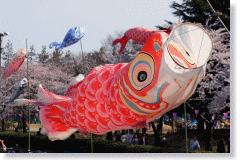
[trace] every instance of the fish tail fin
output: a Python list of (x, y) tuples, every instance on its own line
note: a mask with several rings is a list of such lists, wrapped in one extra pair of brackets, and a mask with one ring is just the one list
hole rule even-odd
[(39, 85), (38, 94), (39, 104), (43, 104), (46, 106), (42, 106), (40, 112), (40, 119), (43, 126), (43, 128), (41, 132), (42, 133), (47, 135), (51, 141), (58, 140), (63, 140), (67, 138), (72, 134), (77, 131), (77, 129), (70, 127), (66, 124), (62, 118), (66, 110), (70, 104), (71, 102), (71, 98), (64, 96), (56, 95), (50, 92), (44, 90), (41, 85)]
[(112, 45), (117, 45), (115, 44), (121, 43), (121, 39), (116, 39), (113, 43)]
[(3, 88), (6, 84), (6, 79), (2, 76), (1, 75), (0, 82), (0, 87)]
[(54, 45), (56, 49), (61, 48), (61, 43), (56, 42), (52, 42), (49, 46), (50, 49), (54, 47)]
[(127, 41), (125, 38), (126, 37), (124, 37), (120, 39), (116, 39), (113, 43), (113, 45), (117, 45), (115, 44), (120, 43), (121, 45), (121, 47), (119, 51), (119, 54), (121, 54), (124, 49), (126, 45)]
[(167, 34), (170, 34), (173, 29), (178, 25), (180, 24), (177, 23), (172, 24), (169, 28), (168, 26), (168, 29), (166, 31)]
[(67, 138), (72, 134), (78, 130), (78, 129), (71, 127), (66, 123), (65, 122), (64, 117), (65, 119), (64, 114), (67, 108), (70, 104), (70, 102), (68, 101), (59, 101), (61, 102), (56, 102), (47, 106), (42, 107), (40, 111), (40, 119), (43, 126), (41, 133), (47, 135), (51, 141), (58, 140), (63, 140)]
[(18, 99), (14, 100), (14, 104), (20, 105), (28, 103), (32, 103), (41, 106), (40, 115), (40, 119), (43, 126), (41, 133), (48, 135), (48, 136), (51, 141), (58, 140), (63, 140), (67, 138), (73, 133), (77, 131), (77, 129), (71, 127), (64, 122), (62, 115), (63, 115), (70, 104), (72, 99), (68, 97), (55, 94), (44, 90), (40, 83), (38, 90), (38, 95), (37, 93), (38, 101), (36, 101), (25, 99)]
[(72, 134), (77, 131), (77, 129), (70, 127), (64, 121), (62, 116), (63, 116), (66, 110), (70, 104), (72, 99), (68, 97), (54, 94), (43, 89), (41, 83), (39, 86), (38, 93), (37, 95), (39, 100), (38, 102), (39, 104), (43, 104), (45, 105), (41, 107), (40, 114), (40, 119), (43, 126), (43, 128), (41, 132), (42, 133), (47, 135), (51, 141), (58, 140), (63, 140), (67, 138)]

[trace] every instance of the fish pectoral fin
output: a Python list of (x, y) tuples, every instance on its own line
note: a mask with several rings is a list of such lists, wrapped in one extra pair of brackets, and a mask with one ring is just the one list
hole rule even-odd
[(75, 86), (76, 85), (80, 82), (85, 78), (83, 74), (80, 74), (72, 80), (69, 84), (69, 88), (71, 86)]
[(66, 96), (70, 97), (75, 93), (77, 89), (76, 89), (84, 79), (85, 78), (83, 74), (80, 74), (72, 80), (69, 84), (69, 86), (67, 90), (64, 94)]
[(37, 101), (25, 99), (15, 99), (13, 102), (14, 105), (19, 106), (30, 103), (41, 106), (42, 106), (46, 105), (42, 103)]
[(37, 96), (38, 98), (38, 102), (45, 104), (43, 105), (48, 105), (56, 102), (63, 101), (71, 101), (72, 99), (68, 97), (59, 95), (57, 95), (53, 93), (46, 91), (43, 89), (41, 84), (40, 83)]
[(140, 121), (133, 125), (133, 127), (142, 128), (146, 127), (147, 125), (146, 120), (142, 121)]

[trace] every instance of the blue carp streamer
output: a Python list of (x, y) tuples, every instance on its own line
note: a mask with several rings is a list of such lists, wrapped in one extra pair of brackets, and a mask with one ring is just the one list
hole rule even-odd
[(55, 46), (56, 49), (63, 49), (63, 48), (71, 45), (74, 44), (80, 40), (85, 34), (85, 28), (79, 27), (74, 27), (76, 28), (71, 28), (66, 35), (62, 43), (56, 42), (52, 42), (49, 46), (50, 49)]

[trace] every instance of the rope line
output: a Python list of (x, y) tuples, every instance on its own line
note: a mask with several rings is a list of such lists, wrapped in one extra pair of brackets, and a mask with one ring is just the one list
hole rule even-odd
[[(230, 32), (223, 22), (219, 16), (217, 16), (217, 17), (222, 24), (228, 32), (230, 35)], [(210, 0), (207, 0), (208, 3), (214, 13), (216, 12), (209, 1)]]
[[(175, 37), (197, 30), (197, 29), (203, 29), (197, 26), (197, 28), (184, 32), (180, 34), (168, 37), (168, 39)], [(200, 55), (201, 48), (203, 43), (204, 32), (202, 37), (201, 45), (199, 50), (199, 54), (198, 54), (197, 63), (199, 59), (199, 55)], [(184, 68), (184, 74), (186, 69), (186, 68), (183, 67)], [(182, 66), (181, 66), (182, 67)]]

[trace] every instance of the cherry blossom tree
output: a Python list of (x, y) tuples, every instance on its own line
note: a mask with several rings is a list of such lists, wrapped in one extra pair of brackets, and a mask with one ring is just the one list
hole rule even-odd
[[(28, 66), (26, 62), (20, 67), (20, 69), (9, 77), (6, 86), (0, 90), (0, 97), (2, 107), (3, 105), (10, 97), (14, 86), (21, 80), (25, 77), (29, 79), (29, 88), (25, 89), (23, 94), (18, 97), (20, 98), (24, 98), (37, 100), (36, 96), (39, 84), (42, 84), (43, 88), (48, 91), (52, 92), (59, 95), (63, 95), (66, 90), (67, 90), (68, 84), (72, 78), (72, 75), (64, 72), (56, 66), (47, 64), (33, 64), (33, 62), (28, 62)], [(23, 115), (22, 117), (23, 125), (25, 125), (26, 116), (28, 113), (28, 107), (27, 105), (19, 107), (15, 106), (11, 103), (5, 106), (7, 107), (4, 110), (3, 106), (0, 112), (2, 116), (1, 118), (4, 119), (7, 114), (11, 113), (15, 113), (19, 115)], [(30, 112), (33, 113), (38, 112), (38, 106), (34, 105), (29, 105), (30, 109)], [(3, 70), (2, 68), (1, 73), (2, 75)], [(25, 129), (25, 126), (22, 128)]]
[(230, 109), (230, 36), (228, 32), (223, 28), (219, 28), (218, 30), (213, 30), (209, 28), (207, 29), (206, 29), (210, 35), (213, 41), (213, 49), (212, 54), (207, 64), (205, 78), (200, 82), (195, 94), (193, 97), (195, 98), (204, 99), (203, 101), (204, 105), (209, 107), (209, 113), (212, 114), (219, 113), (219, 114), (225, 111), (229, 111)]

